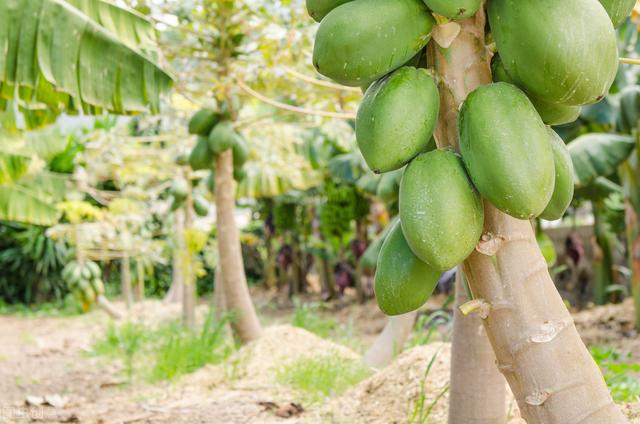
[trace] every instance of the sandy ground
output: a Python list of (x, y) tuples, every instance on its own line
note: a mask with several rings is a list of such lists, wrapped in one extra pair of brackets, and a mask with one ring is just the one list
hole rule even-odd
[[(323, 423), (407, 423), (419, 396), (424, 395), (425, 404), (432, 407), (428, 423), (446, 423), (448, 397), (444, 389), (448, 383), (450, 346), (446, 343), (436, 343), (411, 349), (403, 353), (388, 367), (348, 390), (341, 396), (323, 403), (309, 402), (305, 395), (277, 382), (276, 373), (285, 363), (309, 356), (334, 355), (346, 358), (358, 358), (359, 354), (349, 348), (318, 337), (304, 330), (284, 325), (271, 325), (260, 340), (237, 351), (223, 364), (208, 366), (171, 383), (151, 384), (141, 381), (123, 386), (122, 365), (88, 355), (94, 340), (105, 330), (108, 320), (100, 311), (79, 317), (67, 318), (32, 318), (0, 317), (0, 423), (42, 422), (47, 423)], [(640, 352), (640, 342), (629, 324), (633, 310), (626, 304), (576, 314), (576, 322), (587, 343), (606, 343)], [(134, 315), (136, 320), (153, 323), (178, 317), (178, 307), (165, 307), (156, 302), (146, 302), (136, 307)], [(357, 307), (355, 319), (369, 318), (368, 330), (357, 328), (366, 344), (385, 321), (365, 307)], [(622, 405), (632, 423), (640, 423), (640, 405)], [(45, 397), (56, 406), (25, 406), (28, 396)], [(511, 423), (518, 423), (517, 410), (510, 400)], [(425, 379), (425, 369), (435, 354), (436, 360)], [(272, 322), (283, 321), (282, 314), (276, 315)], [(340, 317), (340, 312), (327, 312)]]

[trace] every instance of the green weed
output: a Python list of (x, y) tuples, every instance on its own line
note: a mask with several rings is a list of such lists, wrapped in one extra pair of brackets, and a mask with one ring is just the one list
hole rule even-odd
[(449, 390), (449, 383), (445, 384), (444, 386), (431, 403), (427, 404), (427, 395), (425, 386), (427, 378), (441, 350), (438, 350), (432, 357), (426, 369), (420, 384), (420, 391), (413, 405), (411, 412), (407, 421), (408, 424), (425, 424), (431, 413), (433, 408), (437, 403)]
[(305, 329), (321, 337), (326, 338), (337, 326), (337, 321), (334, 319), (324, 319), (319, 316), (318, 312), (320, 305), (316, 303), (303, 303), (295, 302), (295, 307), (291, 323), (293, 326)]
[(614, 400), (621, 402), (636, 402), (640, 400), (640, 364), (636, 363), (630, 363), (631, 353), (623, 354), (612, 348), (601, 346), (591, 346), (590, 351), (594, 359), (601, 369), (607, 384)]
[(286, 384), (306, 393), (314, 401), (320, 401), (326, 398), (341, 395), (350, 387), (358, 383), (370, 375), (371, 371), (357, 360), (344, 358), (336, 354), (312, 358), (301, 358), (281, 368), (277, 374), (277, 378), (280, 383)]
[(199, 330), (191, 331), (176, 322), (161, 325), (155, 328), (133, 323), (126, 323), (119, 326), (110, 323), (104, 338), (94, 344), (93, 353), (99, 355), (123, 361), (128, 378), (130, 382), (134, 374), (139, 375), (151, 381), (169, 380), (194, 371), (208, 364), (223, 362), (234, 350), (235, 346), (224, 330), (228, 318), (216, 321), (211, 314)]

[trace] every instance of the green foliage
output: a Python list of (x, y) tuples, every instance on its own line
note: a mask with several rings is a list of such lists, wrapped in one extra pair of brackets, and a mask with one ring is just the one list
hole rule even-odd
[(276, 201), (273, 207), (273, 222), (277, 231), (281, 233), (288, 230), (293, 230), (296, 225), (296, 203), (286, 198), (281, 200), (276, 200)]
[(295, 307), (291, 322), (293, 326), (305, 329), (319, 336), (324, 338), (328, 337), (333, 330), (335, 330), (338, 324), (337, 320), (330, 318), (323, 318), (319, 316), (318, 312), (321, 306), (317, 303), (301, 303), (295, 300)]
[(111, 323), (108, 328), (105, 337), (94, 346), (94, 352), (98, 354), (111, 356), (113, 357), (122, 356), (125, 366), (125, 372), (130, 382), (134, 371), (134, 359), (139, 353), (142, 346), (143, 342), (147, 336), (145, 328), (139, 324), (128, 322), (118, 327)]
[(426, 345), (435, 341), (440, 341), (448, 338), (448, 331), (445, 332), (444, 337), (439, 330), (439, 329), (444, 327), (447, 330), (451, 328), (453, 321), (453, 316), (446, 308), (443, 304), (443, 308), (428, 314), (421, 314), (416, 321), (412, 335), (405, 345), (405, 349), (412, 348), (412, 347)]
[(632, 357), (631, 353), (623, 354), (613, 348), (601, 346), (591, 346), (590, 351), (592, 356), (603, 372), (604, 377), (614, 400), (620, 402), (636, 402), (640, 400), (640, 364), (628, 362)]
[(284, 366), (277, 372), (277, 378), (280, 383), (289, 385), (305, 393), (314, 401), (321, 401), (328, 397), (339, 396), (352, 386), (367, 378), (371, 372), (368, 368), (364, 367), (358, 360), (345, 358), (337, 354), (318, 357), (304, 357)]
[(103, 0), (35, 0), (19, 1), (11, 0), (0, 2), (0, 45), (5, 46), (5, 53), (0, 60), (0, 88), (4, 96), (11, 98), (17, 94), (21, 100), (27, 103), (37, 100), (48, 105), (51, 110), (61, 110), (65, 108), (73, 111), (98, 112), (103, 109), (119, 112), (159, 110), (160, 96), (170, 85), (171, 77), (157, 65), (154, 56), (155, 32), (150, 22), (140, 15)]
[(0, 224), (0, 298), (9, 304), (18, 303), (30, 304), (39, 301), (62, 301), (69, 292), (61, 276), (61, 272), (70, 248), (63, 242), (54, 240), (46, 236), (45, 229), (41, 227)]
[(571, 156), (573, 162), (576, 175), (576, 186), (583, 187), (588, 185), (598, 177), (605, 177), (615, 172), (618, 166), (628, 158), (635, 146), (635, 141), (633, 137), (625, 135), (600, 133), (592, 133), (581, 136), (569, 143), (567, 147)]
[(337, 251), (348, 236), (351, 228), (351, 224), (355, 214), (356, 190), (354, 186), (343, 184), (337, 184), (332, 181), (328, 181), (325, 185), (324, 193), (327, 198), (320, 211), (320, 229), (323, 235), (333, 246)]

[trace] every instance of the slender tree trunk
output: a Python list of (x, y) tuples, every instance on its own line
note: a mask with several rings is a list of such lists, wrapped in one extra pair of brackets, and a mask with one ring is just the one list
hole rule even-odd
[(134, 300), (137, 302), (144, 300), (145, 286), (145, 276), (144, 265), (140, 257), (136, 262), (136, 273), (137, 281), (134, 293)]
[(595, 304), (600, 305), (607, 303), (608, 297), (607, 290), (613, 283), (613, 278), (612, 237), (603, 216), (604, 205), (600, 202), (593, 202), (594, 226), (594, 230), (595, 236), (593, 244), (594, 257), (593, 262), (593, 300)]
[(633, 207), (630, 201), (626, 201), (626, 225), (629, 261), (631, 272), (631, 289), (634, 300), (635, 308), (635, 313), (636, 327), (640, 332), (640, 227), (639, 214)]
[(506, 411), (506, 383), (495, 364), (496, 358), (488, 339), (481, 320), (477, 313), (467, 316), (462, 315), (458, 307), (470, 300), (465, 289), (461, 271), (456, 274), (455, 293), (455, 302), (452, 341), (449, 399), (449, 424), (503, 424), (507, 422)]
[(131, 280), (130, 264), (130, 260), (129, 256), (125, 254), (121, 260), (121, 289), (123, 297), (124, 297), (127, 309), (131, 308), (133, 301), (133, 296)]
[(414, 311), (403, 315), (389, 317), (383, 330), (365, 354), (362, 361), (367, 365), (376, 368), (382, 368), (391, 362), (396, 355), (401, 352), (404, 345), (412, 332), (417, 314), (418, 312)]
[(226, 301), (222, 283), (222, 275), (221, 268), (218, 266), (215, 271), (215, 281), (213, 301), (215, 317), (216, 321), (219, 321), (223, 318), (227, 311)]
[(219, 265), (222, 275), (222, 285), (225, 296), (227, 308), (235, 314), (232, 324), (232, 328), (240, 340), (244, 343), (257, 339), (261, 334), (261, 327), (248, 289), (241, 250), (239, 235), (235, 220), (235, 187), (233, 177), (233, 163), (231, 150), (227, 150), (217, 156), (215, 169), (216, 191), (215, 195), (216, 201), (217, 227), (219, 255)]
[[(477, 248), (464, 263), (463, 269), (475, 298), (486, 302), (483, 308), (483, 323), (497, 359), (498, 367), (505, 376), (519, 405), (522, 416), (529, 424), (607, 424), (627, 422), (612, 400), (600, 371), (580, 338), (569, 313), (553, 283), (529, 221), (517, 220), (497, 210), (485, 201), (485, 230)], [(440, 79), (442, 106), (436, 138), (440, 147), (449, 145), (457, 147), (457, 109), (468, 93), (478, 86), (491, 82), (490, 55), (484, 44), (485, 17), (482, 8), (474, 18), (460, 21), (461, 32), (448, 50), (434, 48), (434, 64)]]
[(182, 301), (183, 295), (184, 278), (183, 265), (183, 257), (185, 249), (184, 238), (184, 212), (182, 208), (180, 208), (174, 212), (174, 243), (172, 265), (172, 284), (164, 299), (164, 303), (177, 303)]
[[(186, 328), (195, 329), (195, 308), (197, 299), (196, 288), (196, 276), (194, 270), (194, 253), (190, 251), (187, 246), (184, 250), (182, 269), (183, 274), (182, 309), (183, 323)], [(192, 207), (191, 184), (189, 184), (189, 189), (187, 198), (184, 205), (185, 225), (186, 229), (192, 229)]]
[(273, 239), (273, 234), (267, 229), (265, 239), (266, 250), (265, 279), (265, 284), (267, 288), (271, 289), (275, 289), (277, 286), (277, 272), (276, 255), (274, 254)]

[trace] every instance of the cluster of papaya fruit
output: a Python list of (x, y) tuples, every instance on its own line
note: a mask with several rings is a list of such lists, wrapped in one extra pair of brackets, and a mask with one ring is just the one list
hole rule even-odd
[(90, 260), (82, 261), (71, 261), (65, 265), (62, 272), (62, 276), (68, 287), (81, 304), (84, 311), (88, 311), (96, 301), (98, 297), (104, 294), (104, 285), (102, 279), (102, 275), (100, 267), (94, 262)]
[[(365, 93), (356, 118), (356, 141), (369, 167), (376, 173), (402, 173), (399, 188), (399, 219), (389, 231), (380, 250), (375, 279), (376, 298), (382, 310), (391, 316), (418, 309), (429, 298), (441, 273), (464, 261), (476, 246), (482, 234), (484, 221), (483, 198), (505, 213), (519, 219), (561, 219), (573, 197), (573, 164), (562, 139), (549, 127), (577, 120), (581, 107), (601, 100), (608, 92), (619, 66), (615, 29), (631, 11), (636, 0), (470, 0), (307, 0), (308, 11), (319, 23), (312, 60), (317, 71), (341, 84), (362, 87)], [(437, 148), (433, 138), (440, 111), (440, 90), (448, 89), (429, 68), (431, 60), (425, 53), (436, 25), (473, 16), (486, 4), (489, 21), (487, 40), (494, 40), (497, 52), (492, 63), (494, 83), (478, 87), (465, 100), (458, 115), (459, 151)]]
[[(234, 170), (233, 175), (236, 182), (245, 179), (246, 172), (243, 168), (249, 156), (248, 146), (245, 139), (235, 130), (229, 118), (228, 108), (224, 107), (219, 111), (209, 108), (202, 108), (193, 115), (188, 124), (189, 133), (197, 136), (197, 142), (189, 154), (179, 155), (176, 159), (177, 164), (183, 166), (190, 166), (194, 171), (203, 170), (211, 170), (205, 184), (210, 193), (215, 193), (215, 157), (228, 149), (232, 149)], [(172, 210), (179, 208), (187, 197), (188, 193), (188, 183), (183, 180), (175, 180), (172, 186), (170, 192), (174, 199), (172, 206)], [(207, 216), (209, 209), (209, 204), (201, 195), (194, 195), (194, 211), (200, 216)]]

